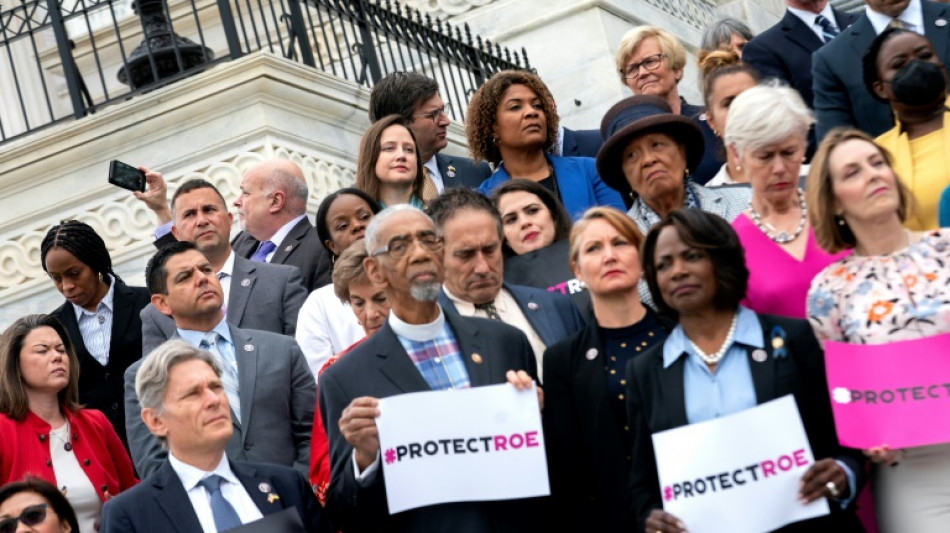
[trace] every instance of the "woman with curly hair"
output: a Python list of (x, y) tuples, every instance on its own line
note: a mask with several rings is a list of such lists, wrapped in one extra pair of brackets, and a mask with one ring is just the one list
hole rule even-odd
[(546, 151), (557, 142), (558, 117), (553, 105), (553, 97), (544, 83), (535, 75), (522, 71), (500, 71), (480, 87), (470, 101), (466, 121), (466, 133), (472, 156), (477, 160), (485, 160), (498, 168), (478, 189), (487, 195), (507, 180), (519, 178), (537, 182), (549, 189), (564, 205), (572, 219), (577, 219), (591, 206), (606, 205), (625, 210), (620, 194), (603, 183), (596, 172), (593, 158), (555, 157)]

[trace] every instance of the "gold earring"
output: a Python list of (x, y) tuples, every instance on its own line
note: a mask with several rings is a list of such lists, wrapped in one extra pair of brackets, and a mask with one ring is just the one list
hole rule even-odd
[(737, 165), (739, 164), (735, 165), (736, 172), (737, 171), (742, 171), (742, 169), (741, 165)]

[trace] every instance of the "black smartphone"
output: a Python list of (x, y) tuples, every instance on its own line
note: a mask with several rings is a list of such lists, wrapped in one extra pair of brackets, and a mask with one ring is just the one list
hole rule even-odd
[(117, 160), (111, 160), (110, 166), (108, 182), (119, 187), (133, 191), (145, 192), (146, 188), (146, 182), (145, 173), (137, 168), (121, 162)]

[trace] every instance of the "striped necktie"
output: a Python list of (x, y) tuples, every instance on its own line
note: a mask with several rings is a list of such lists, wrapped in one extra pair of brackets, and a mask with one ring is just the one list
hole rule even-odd
[(815, 24), (821, 27), (823, 39), (825, 43), (829, 42), (836, 37), (839, 33), (838, 29), (836, 29), (829, 19), (824, 16), (819, 14), (815, 20)]
[(229, 400), (230, 406), (236, 418), (234, 422), (240, 425), (241, 418), (238, 373), (234, 354), (230, 343), (216, 332), (212, 331), (207, 333), (200, 343), (198, 347), (212, 353), (222, 369), (221, 380)]
[(478, 304), (474, 304), (474, 307), (478, 310), (484, 311), (489, 319), (501, 321), (502, 320), (500, 316), (494, 303), (489, 301), (488, 303)]

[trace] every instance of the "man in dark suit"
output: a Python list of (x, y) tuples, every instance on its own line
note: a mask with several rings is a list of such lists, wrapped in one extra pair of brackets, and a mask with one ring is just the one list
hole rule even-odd
[(395, 72), (386, 76), (374, 85), (370, 98), (369, 109), (369, 118), (372, 123), (386, 116), (394, 114), (402, 116), (415, 136), (419, 152), (425, 171), (440, 194), (445, 188), (462, 186), (477, 188), (491, 173), (491, 169), (486, 162), (475, 164), (471, 159), (439, 153), (448, 145), (447, 128), (451, 122), (444, 110), (445, 105), (439, 94), (439, 86), (436, 81), (416, 72)]
[[(166, 244), (179, 240), (193, 242), (209, 261), (222, 285), (227, 321), (240, 328), (261, 330), (288, 335), (294, 335), (299, 310), (308, 295), (298, 270), (292, 266), (254, 262), (234, 253), (229, 242), (233, 217), (227, 210), (227, 204), (218, 190), (206, 180), (192, 179), (183, 183), (176, 190), (171, 203), (173, 218), (170, 237), (156, 242)], [(161, 313), (151, 304), (141, 311), (143, 353), (147, 353), (174, 335), (176, 327), (171, 317)]]
[(599, 130), (572, 130), (561, 126), (559, 129), (559, 154), (566, 157), (585, 157), (596, 158), (598, 152), (603, 143)]
[(286, 509), (294, 509), (308, 531), (329, 531), (328, 524), (304, 476), (288, 467), (270, 464), (237, 462), (225, 452), (234, 430), (221, 368), (211, 353), (197, 349), (183, 341), (168, 341), (145, 359), (136, 381), (136, 391), (143, 407), (141, 417), (148, 429), (169, 451), (168, 457), (153, 474), (136, 486), (108, 501), (103, 508), (99, 532), (118, 533), (163, 531), (221, 531), (259, 520)]
[[(222, 290), (209, 261), (190, 242), (182, 241), (163, 248), (152, 257), (146, 270), (146, 277), (153, 304), (159, 311), (172, 317), (177, 328), (172, 338), (181, 338), (193, 345), (214, 352), (222, 364), (233, 411), (234, 432), (226, 447), (232, 459), (262, 461), (296, 467), (302, 473), (308, 473), (311, 425), (316, 398), (316, 385), (305, 359), (292, 337), (263, 331), (239, 329), (225, 322), (221, 312)], [(140, 362), (129, 367), (125, 375), (126, 424), (133, 461), (140, 476), (144, 477), (160, 467), (166, 456), (158, 442), (147, 429), (140, 415), (141, 407), (133, 389)]]
[(813, 57), (814, 108), (816, 113), (816, 132), (819, 142), (830, 129), (840, 126), (854, 126), (873, 136), (878, 136), (893, 127), (895, 120), (887, 103), (877, 100), (867, 89), (863, 79), (862, 59), (872, 40), (889, 25), (897, 25), (927, 36), (944, 65), (950, 60), (950, 5), (922, 0), (865, 0), (865, 10), (851, 26), (830, 43), (816, 52)]
[(569, 297), (537, 288), (503, 284), (503, 266), (502, 243), (504, 238), (501, 218), (491, 201), (477, 192), (463, 187), (449, 190), (431, 202), (428, 209), (444, 242), (443, 258), (445, 278), (439, 302), (443, 309), (466, 316), (474, 316), (502, 321), (521, 330), (529, 340), (540, 369), (542, 356), (547, 346), (570, 336), (583, 327), (584, 323)]
[(244, 231), (231, 243), (237, 254), (255, 261), (295, 266), (299, 268), (308, 292), (331, 283), (331, 262), (328, 254), (306, 214), (308, 195), (306, 180), (300, 167), (288, 160), (273, 159), (257, 164), (246, 171), (241, 182), (241, 193), (235, 202)]
[(462, 388), (509, 382), (522, 389), (530, 385), (535, 366), (530, 347), (521, 332), (497, 321), (463, 317), (442, 311), (437, 302), (442, 276), (442, 243), (431, 220), (419, 210), (405, 204), (393, 206), (377, 214), (366, 230), (366, 247), (372, 252), (363, 264), (371, 281), (384, 289), (392, 307), (384, 327), (328, 369), (320, 378), (320, 407), (330, 444), (332, 474), (326, 506), (336, 525), (346, 532), (385, 531), (521, 532), (537, 530), (541, 517), (535, 499), (488, 502), (463, 502), (434, 505), (390, 515), (386, 503), (384, 475), (380, 466), (378, 433), (376, 427), (378, 398), (413, 392)]

